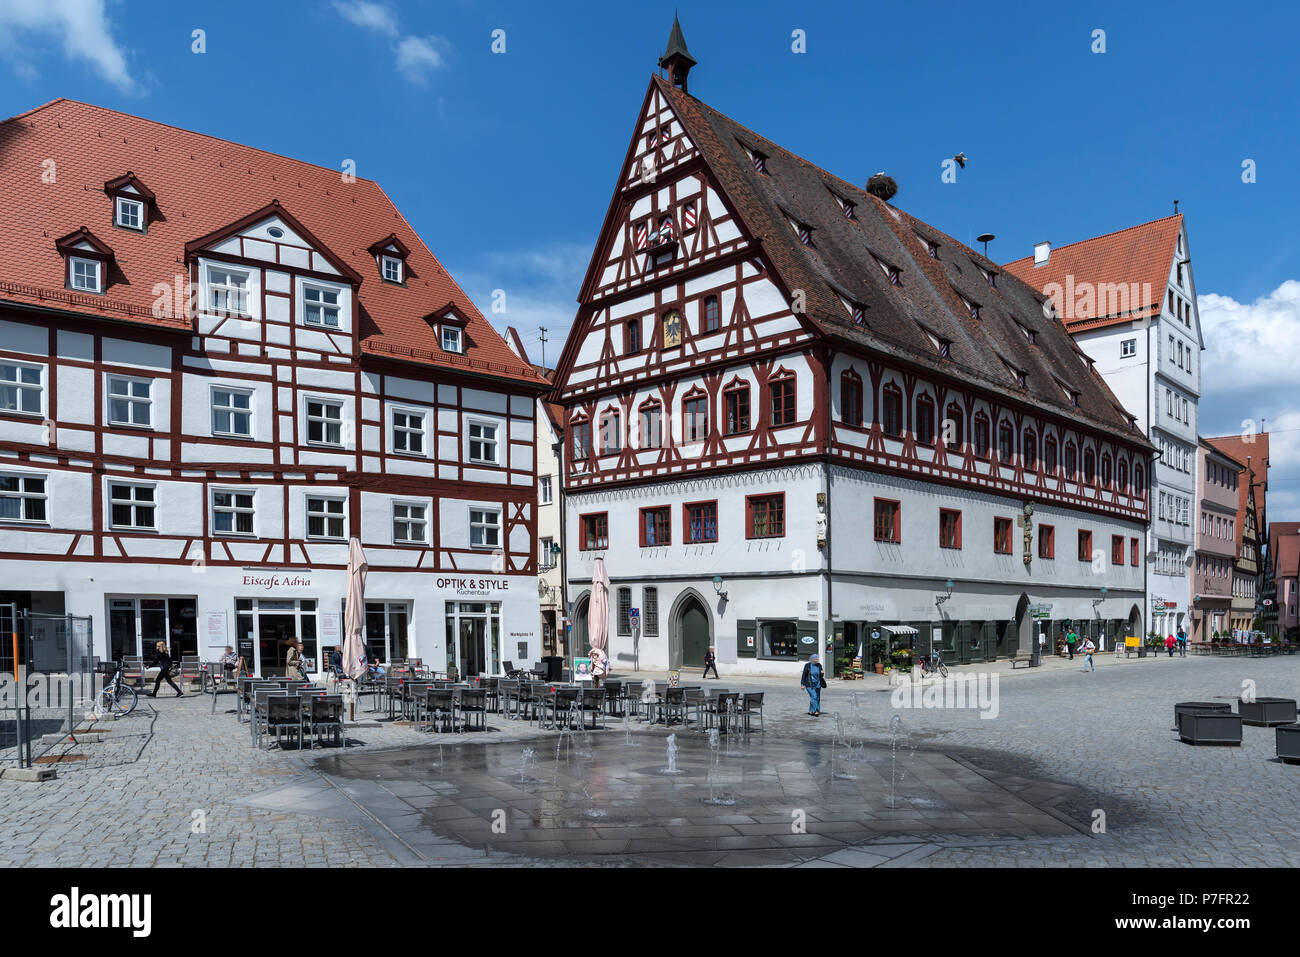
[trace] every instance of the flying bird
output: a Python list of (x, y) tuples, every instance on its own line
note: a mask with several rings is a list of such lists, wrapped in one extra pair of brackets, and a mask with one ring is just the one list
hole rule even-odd
[(967, 158), (964, 152), (960, 152), (953, 157), (953, 158), (963, 170), (967, 162)]

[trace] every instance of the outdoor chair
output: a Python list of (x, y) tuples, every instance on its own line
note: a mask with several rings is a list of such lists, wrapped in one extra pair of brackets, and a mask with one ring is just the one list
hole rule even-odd
[(593, 731), (597, 726), (597, 720), (599, 719), (601, 729), (605, 727), (604, 702), (606, 692), (604, 688), (583, 687), (580, 692), (577, 701), (578, 716), (581, 727), (586, 728), (586, 714), (591, 714), (592, 726)]
[(704, 716), (709, 700), (703, 689), (691, 688), (685, 690), (683, 707), (689, 724), (689, 714), (694, 710), (697, 731), (702, 733), (705, 729)]
[(262, 684), (250, 686), (249, 700), (250, 739), (255, 746), (261, 746), (261, 737), (267, 728), (267, 700), (273, 696), (283, 696), (283, 690), (277, 686)]
[(411, 680), (404, 683), (402, 687), (401, 702), (403, 720), (419, 720), (418, 713), (424, 698), (425, 691), (431, 687), (431, 683)]
[(518, 682), (514, 680), (502, 679), (497, 684), (498, 701), (500, 712), (504, 717), (512, 718), (514, 705), (518, 690)]
[(275, 733), (277, 743), (282, 749), (285, 734), (296, 735), (298, 748), (302, 748), (302, 725), (299, 699), (295, 696), (276, 694), (267, 696), (265, 700), (265, 732), (269, 738), (270, 733)]
[(143, 689), (145, 669), (142, 656), (123, 656), (122, 661), (122, 680)]
[(481, 689), (465, 689), (460, 692), (459, 710), (464, 730), (470, 730), (472, 723), (479, 730), (486, 731), (486, 692)]
[(501, 679), (497, 677), (489, 677), (483, 679), (480, 686), (485, 696), (485, 708), (490, 713), (496, 713), (499, 709), (500, 698), (499, 691), (499, 684)]
[(603, 685), (605, 692), (605, 705), (607, 714), (614, 717), (621, 717), (624, 712), (623, 689), (623, 681), (619, 679), (607, 679)]
[(201, 660), (198, 655), (183, 655), (180, 660), (179, 683), (184, 687), (187, 681), (192, 684), (200, 682), (203, 672)]
[(344, 728), (344, 703), (341, 695), (317, 695), (304, 700), (303, 716), (306, 720), (309, 737), (309, 746), (314, 746), (312, 742), (323, 739), (326, 734), (330, 735), (335, 746), (342, 745), (346, 746), (346, 738)]
[(454, 729), (458, 728), (455, 694), (451, 689), (440, 689), (429, 687), (425, 693), (422, 729), (443, 731), (450, 727)]
[(751, 730), (751, 718), (757, 714), (759, 725), (759, 732), (764, 731), (763, 718), (763, 692), (747, 692), (742, 695), (741, 706), (737, 716), (743, 721), (745, 731)]
[(662, 701), (659, 706), (659, 714), (665, 725), (671, 724), (674, 719), (684, 723), (686, 716), (685, 709), (685, 689), (678, 687), (669, 687), (664, 690)]
[(707, 727), (717, 727), (725, 733), (728, 729), (729, 720), (733, 712), (731, 706), (739, 707), (738, 700), (741, 695), (732, 693), (720, 693), (711, 698), (704, 709)]
[(567, 727), (571, 725), (578, 693), (577, 689), (558, 688), (553, 695), (547, 695), (541, 699), (539, 718), (539, 726), (551, 729), (559, 728), (561, 719)]

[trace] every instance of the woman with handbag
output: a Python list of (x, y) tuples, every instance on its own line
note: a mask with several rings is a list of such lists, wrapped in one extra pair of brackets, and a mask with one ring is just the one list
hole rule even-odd
[(152, 694), (156, 699), (161, 683), (165, 680), (170, 687), (175, 691), (178, 698), (183, 696), (181, 689), (173, 682), (171, 673), (174, 666), (173, 661), (167, 650), (166, 644), (162, 641), (158, 641), (155, 646), (154, 664), (159, 668)]
[(302, 650), (303, 646), (300, 640), (292, 639), (290, 643), (286, 661), (286, 677), (291, 679), (302, 680), (305, 676), (302, 666), (303, 661)]
[(820, 698), (821, 690), (827, 687), (824, 677), (824, 672), (817, 654), (813, 654), (804, 668), (801, 678), (801, 685), (807, 692), (810, 699), (809, 716), (820, 716)]

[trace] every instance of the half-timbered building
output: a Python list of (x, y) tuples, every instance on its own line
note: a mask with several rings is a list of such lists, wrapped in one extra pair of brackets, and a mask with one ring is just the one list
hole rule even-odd
[(1036, 625), (1054, 638), (1065, 621), (1104, 640), (1140, 628), (1150, 445), (1037, 293), (976, 252), (888, 202), (887, 188), (864, 189), (818, 168), (699, 101), (686, 87), (694, 61), (675, 22), (669, 46), (648, 86), (579, 298), (580, 307), (557, 369), (555, 398), (565, 407), (567, 576), (580, 642), (593, 561), (602, 555), (610, 578), (610, 648), (615, 665), (656, 668), (698, 665), (711, 644), (725, 672), (791, 673), (814, 651), (844, 663), (882, 653), (942, 647), (950, 660), (985, 660), (1028, 648)]
[(375, 182), (86, 104), (59, 100), (0, 124), (0, 192), (6, 211), (0, 242), (0, 604), (6, 614), (27, 610), (90, 617), (98, 655), (138, 654), (160, 640), (178, 654), (215, 658), (230, 643), (265, 675), (283, 667), (286, 638), (299, 637), (319, 664), (323, 649), (340, 643), (349, 538), (359, 538), (367, 555), (366, 640), (373, 659), (421, 657), (438, 667), (453, 661), (462, 673), (497, 673), (500, 661), (540, 656), (536, 583), (534, 414), (546, 382), (510, 351)]

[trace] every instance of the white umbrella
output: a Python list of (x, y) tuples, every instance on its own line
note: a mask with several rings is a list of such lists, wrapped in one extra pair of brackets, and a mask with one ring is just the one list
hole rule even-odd
[(345, 608), (345, 642), (342, 655), (344, 673), (355, 680), (366, 673), (364, 591), (367, 572), (367, 562), (359, 540), (353, 536), (349, 542), (348, 583)]
[(600, 678), (605, 672), (605, 664), (609, 617), (609, 580), (603, 559), (598, 557), (594, 562), (593, 573), (592, 593), (589, 605), (589, 643), (591, 647), (595, 677)]

